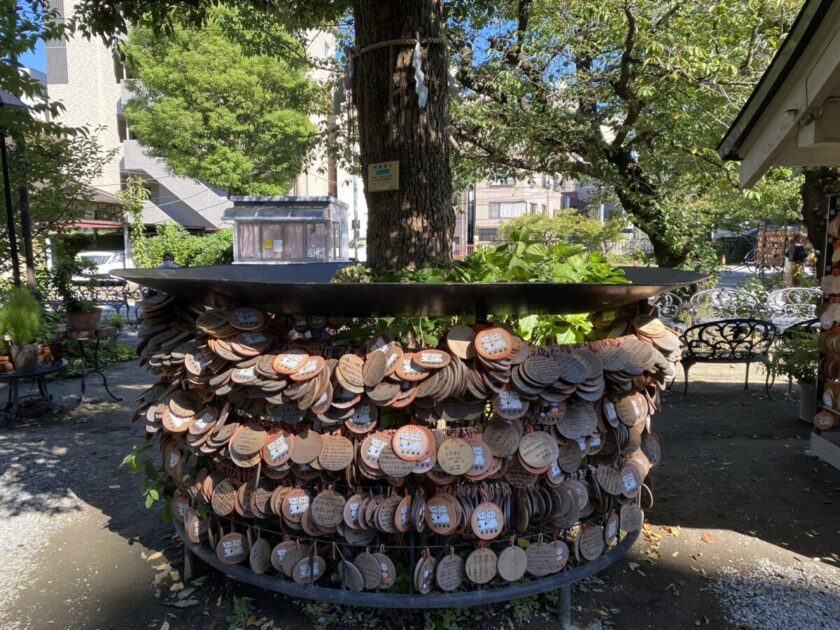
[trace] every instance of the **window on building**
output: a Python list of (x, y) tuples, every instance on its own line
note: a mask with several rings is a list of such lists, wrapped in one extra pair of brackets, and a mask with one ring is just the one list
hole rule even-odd
[(494, 187), (507, 186), (513, 186), (515, 183), (515, 179), (512, 177), (505, 178), (491, 178), (489, 181), (489, 185)]
[(332, 233), (328, 234), (328, 226), (323, 223), (290, 222), (276, 223), (271, 222), (251, 223), (239, 222), (237, 226), (237, 232), (239, 259), (246, 261), (273, 260), (295, 261), (306, 260), (326, 260), (332, 244), (332, 258), (338, 258), (340, 254), (340, 231), (337, 223), (332, 223)]
[(526, 202), (521, 201), (519, 202), (491, 202), (489, 205), (489, 218), (511, 218), (520, 216), (526, 213)]
[(120, 141), (125, 141), (128, 137), (128, 131), (127, 124), (123, 115), (117, 115), (117, 126), (118, 134)]
[(531, 202), (529, 208), (530, 214), (536, 214), (538, 206), (538, 204), (533, 202)]
[(120, 84), (124, 78), (125, 80), (125, 68), (116, 51), (116, 50), (112, 52), (113, 60), (114, 72), (116, 83)]
[(478, 228), (478, 241), (483, 242), (494, 242), (497, 238), (497, 228)]
[(540, 208), (542, 214), (546, 214), (547, 212), (547, 208), (546, 204), (541, 204)]
[(550, 186), (550, 176), (547, 174), (542, 174), (542, 187), (547, 190)]

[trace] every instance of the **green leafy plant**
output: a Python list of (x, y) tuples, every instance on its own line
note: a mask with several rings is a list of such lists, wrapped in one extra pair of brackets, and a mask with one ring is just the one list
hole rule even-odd
[(238, 597), (234, 596), (233, 601), (233, 608), (232, 613), (229, 618), (230, 630), (244, 630), (249, 625), (248, 622), (251, 612), (251, 605), (255, 599), (248, 597)]
[[(136, 358), (136, 352), (134, 347), (128, 344), (120, 342), (114, 343), (102, 343), (99, 348), (98, 361), (99, 369), (103, 369), (112, 364), (135, 360)], [(85, 364), (81, 356), (77, 343), (69, 341), (65, 343), (65, 352), (64, 357), (67, 362), (64, 374), (68, 377), (73, 377), (80, 376), (85, 368)]]
[(80, 287), (75, 284), (74, 277), (85, 276), (88, 280), (86, 286), (93, 289), (98, 283), (92, 275), (96, 265), (89, 261), (65, 260), (56, 264), (50, 275), (49, 280), (61, 299), (64, 312), (83, 312), (92, 310), (97, 307), (94, 301), (84, 298), (81, 293)]
[(819, 356), (818, 343), (818, 332), (814, 330), (804, 330), (791, 334), (783, 335), (781, 343), (766, 362), (765, 367), (773, 379), (782, 376), (789, 377), (797, 381), (812, 384), (816, 383)]
[[(446, 267), (428, 267), (392, 274), (376, 274), (362, 265), (354, 265), (344, 268), (333, 278), (333, 282), (369, 282), (374, 281), (475, 283), (480, 282), (547, 282), (586, 283), (627, 283), (623, 271), (609, 263), (604, 254), (587, 250), (586, 245), (564, 242), (545, 243), (545, 232), (534, 232), (526, 225), (510, 231), (508, 241), (497, 246), (479, 249), (461, 261), (457, 261)], [(494, 318), (508, 324), (527, 341), (538, 344), (579, 342), (594, 337), (594, 328), (589, 314), (573, 314)], [(377, 330), (387, 329), (411, 346), (436, 346), (440, 337), (453, 322), (452, 318), (415, 317), (411, 318), (385, 318), (369, 320), (366, 326), (359, 327), (347, 334), (348, 340), (357, 340), (373, 334)], [(459, 321), (469, 323), (469, 318), (463, 318)]]
[(24, 288), (16, 287), (10, 290), (0, 311), (0, 334), (7, 337), (13, 343), (20, 345), (28, 344), (35, 341), (42, 324), (42, 312), (40, 304), (30, 291)]
[[(119, 467), (127, 467), (132, 474), (137, 474), (144, 471), (146, 482), (141, 491), (143, 495), (146, 509), (150, 509), (156, 502), (169, 495), (167, 491), (167, 481), (169, 477), (162, 469), (155, 466), (151, 459), (144, 456), (154, 444), (150, 439), (142, 443), (133, 445), (131, 452), (124, 457)], [(165, 503), (164, 519), (168, 521), (168, 502)]]
[(102, 325), (115, 327), (119, 330), (123, 329), (127, 323), (120, 313), (114, 312), (102, 318)]

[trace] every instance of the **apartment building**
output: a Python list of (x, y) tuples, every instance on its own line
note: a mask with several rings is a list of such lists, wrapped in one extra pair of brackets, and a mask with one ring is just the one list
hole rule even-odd
[[(47, 84), (50, 97), (63, 103), (66, 108), (59, 119), (70, 126), (86, 126), (95, 131), (105, 152), (117, 148), (116, 155), (93, 185), (107, 192), (117, 193), (128, 176), (137, 175), (143, 178), (151, 196), (144, 205), (143, 220), (147, 225), (174, 222), (194, 231), (213, 230), (231, 225), (224, 218), (225, 212), (234, 206), (226, 191), (170, 172), (164, 162), (150, 156), (132, 133), (122, 114), (123, 107), (131, 97), (125, 69), (113, 52), (98, 39), (87, 39), (77, 34), (64, 41), (51, 41), (46, 44)], [(367, 222), (364, 195), (353, 195), (353, 177), (339, 169), (323, 152), (314, 156), (311, 165), (296, 179), (289, 195), (336, 197), (347, 204), (359, 217), (363, 238)], [(335, 42), (331, 35), (314, 32), (309, 42), (310, 52), (316, 56), (328, 57), (334, 54)], [(71, 16), (80, 0), (50, 0), (50, 5), (63, 16)], [(321, 78), (316, 70), (313, 76), (316, 80)]]
[[(480, 181), (462, 192), (453, 241), (456, 256), (461, 256), (468, 252), (470, 220), (474, 214), (472, 242), (477, 245), (492, 243), (498, 241), (498, 229), (506, 220), (528, 214), (543, 214), (554, 215), (558, 210), (567, 208), (586, 209), (595, 187), (582, 185), (575, 181), (569, 181), (544, 174), (525, 180), (517, 180), (513, 178)], [(603, 221), (611, 212), (612, 206), (598, 208)]]

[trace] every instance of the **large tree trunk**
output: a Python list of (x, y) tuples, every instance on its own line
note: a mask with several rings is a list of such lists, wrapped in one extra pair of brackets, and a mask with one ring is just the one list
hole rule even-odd
[(817, 275), (821, 277), (823, 270), (823, 251), (826, 235), (826, 226), (825, 219), (827, 211), (828, 196), (832, 194), (840, 194), (840, 169), (825, 167), (803, 168), (804, 180), (800, 189), (803, 219), (805, 223), (809, 240), (817, 252)]
[[(421, 39), (442, 37), (442, 0), (413, 0), (409, 2), (383, 2), (379, 0), (353, 0), (356, 51), (362, 51), (353, 63), (353, 98), (358, 114), (359, 141), (368, 212), (367, 250), (369, 263), (373, 268), (393, 270), (445, 263), (451, 258), (451, 241), (455, 220), (449, 159), (449, 137), (446, 124), (447, 58), (445, 46), (438, 42), (422, 46), (422, 65), (429, 91), (428, 103), (424, 109), (419, 109), (412, 64), (413, 44), (388, 45), (365, 52), (366, 47), (391, 40), (409, 38), (414, 40), (419, 31)], [(399, 191), (373, 192), (369, 189), (368, 167), (371, 163), (399, 161)]]

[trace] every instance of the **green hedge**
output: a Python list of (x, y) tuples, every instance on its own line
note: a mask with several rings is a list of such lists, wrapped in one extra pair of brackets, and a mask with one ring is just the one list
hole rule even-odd
[(144, 238), (144, 248), (137, 248), (133, 242), (135, 260), (139, 267), (154, 267), (162, 262), (163, 254), (167, 252), (172, 253), (178, 265), (193, 267), (233, 263), (233, 240), (232, 229), (224, 229), (204, 235), (192, 235), (179, 225), (172, 223), (157, 225), (157, 236)]

